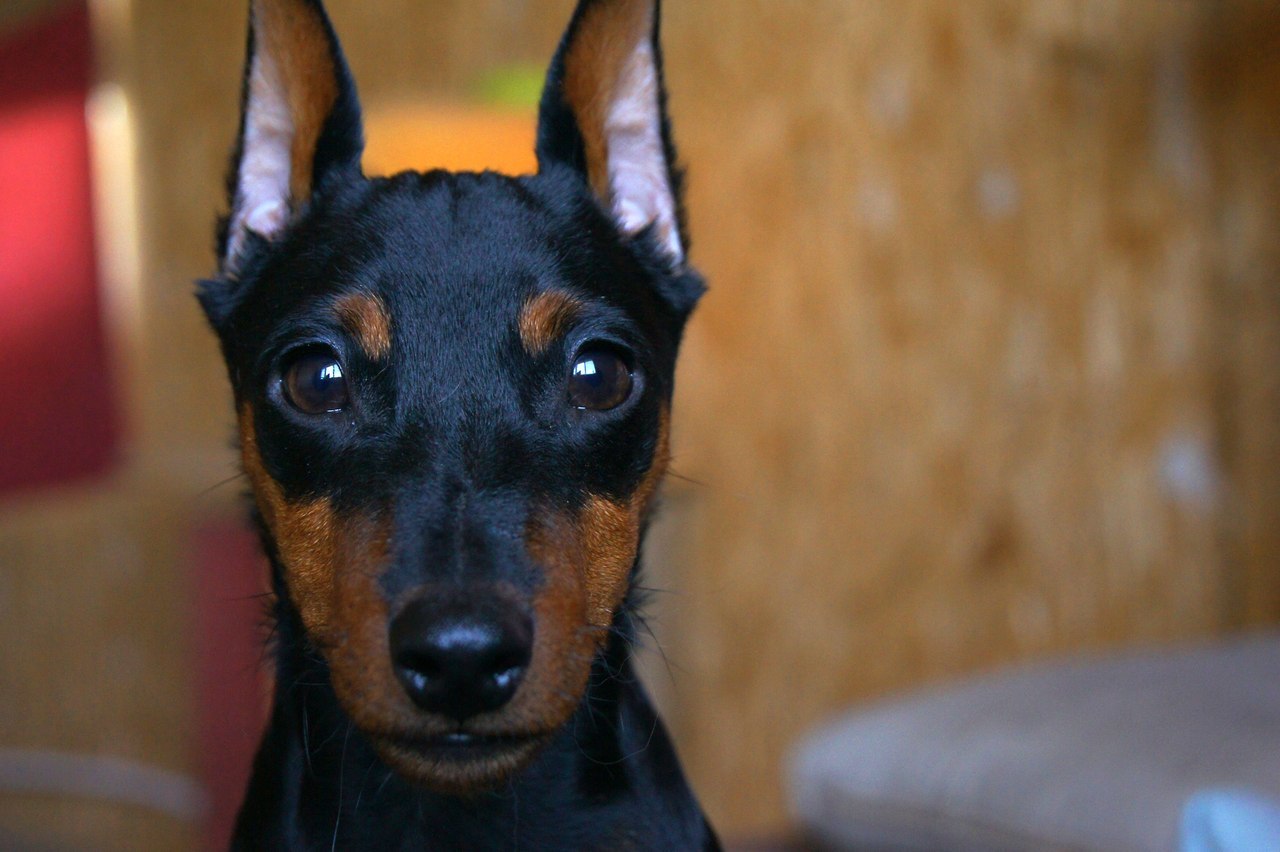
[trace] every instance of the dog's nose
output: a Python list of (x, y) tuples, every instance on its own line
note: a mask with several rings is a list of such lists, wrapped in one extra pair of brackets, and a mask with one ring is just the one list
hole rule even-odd
[(477, 606), (455, 603), (442, 604), (428, 597), (413, 601), (393, 619), (390, 629), (390, 650), (396, 674), (412, 700), (423, 709), (461, 721), (478, 714), (499, 709), (514, 695), (530, 659), (532, 648), (532, 624), (528, 615), (511, 607)]

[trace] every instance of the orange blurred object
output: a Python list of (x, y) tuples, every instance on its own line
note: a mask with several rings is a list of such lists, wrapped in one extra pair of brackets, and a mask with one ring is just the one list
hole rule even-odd
[(527, 174), (537, 170), (534, 154), (535, 116), (532, 109), (527, 113), (512, 110), (444, 104), (413, 103), (368, 110), (364, 116), (367, 141), (363, 162), (368, 175), (386, 175), (407, 169), (427, 170), (441, 168), (457, 171), (479, 171), (487, 169), (513, 174)]

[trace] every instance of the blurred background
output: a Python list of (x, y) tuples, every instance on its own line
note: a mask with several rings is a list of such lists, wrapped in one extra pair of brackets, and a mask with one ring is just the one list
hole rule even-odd
[[(788, 834), (783, 755), (801, 734), (836, 713), (918, 687), (1063, 654), (1201, 641), (1277, 624), (1280, 609), (1280, 4), (1251, 0), (668, 0), (663, 30), (674, 128), (687, 168), (693, 259), (712, 287), (691, 324), (677, 386), (674, 477), (649, 557), (661, 654), (651, 659), (652, 682), (711, 819), (729, 839)], [(213, 272), (212, 229), (236, 121), (246, 11), (219, 0), (5, 0), (0, 15), (0, 645), (0, 834), (54, 847), (183, 849), (222, 842), (260, 727), (263, 675), (256, 641), (265, 578), (244, 515), (224, 368), (193, 297), (193, 280)], [(368, 113), (369, 173), (420, 167), (532, 169), (533, 99), (572, 0), (328, 0)]]

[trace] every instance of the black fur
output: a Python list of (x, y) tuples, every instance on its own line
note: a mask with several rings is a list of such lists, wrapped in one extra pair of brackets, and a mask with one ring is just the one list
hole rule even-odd
[[(217, 234), (223, 273), (199, 287), (199, 299), (220, 340), (238, 407), (249, 406), (263, 465), (288, 499), (327, 498), (338, 513), (394, 505), (392, 563), (379, 580), (388, 601), (425, 581), (497, 580), (530, 593), (542, 582), (540, 570), (524, 552), (519, 532), (538, 505), (577, 509), (590, 494), (624, 498), (638, 489), (654, 453), (661, 410), (671, 401), (676, 354), (686, 320), (704, 287), (698, 274), (662, 254), (648, 234), (622, 235), (585, 181), (581, 136), (558, 94), (565, 47), (590, 0), (582, 1), (548, 76), (538, 135), (539, 174), (527, 177), (433, 171), (366, 180), (357, 167), (363, 140), (354, 86), (326, 18), (340, 93), (315, 152), (314, 189), (276, 240), (252, 237), (228, 273), (226, 220)], [(718, 843), (685, 781), (674, 751), (632, 668), (633, 594), (620, 609), (577, 712), (530, 764), (498, 789), (469, 796), (445, 795), (414, 786), (386, 766), (343, 710), (330, 684), (329, 668), (304, 631), (268, 527), (260, 523), (276, 590), (277, 694), (232, 845), (242, 849), (366, 848), (371, 849), (718, 849)], [(348, 411), (319, 418), (302, 416), (280, 400), (281, 371), (292, 353), (315, 343), (330, 347), (340, 356), (354, 397)], [(640, 387), (628, 402), (611, 411), (583, 414), (564, 406), (563, 381), (580, 345), (600, 340), (627, 354)], [(514, 321), (528, 297), (551, 288), (572, 292), (586, 307), (568, 335), (535, 358), (522, 345)], [(385, 364), (372, 361), (332, 316), (333, 302), (349, 292), (377, 295), (393, 319), (392, 351)], [(671, 183), (679, 200), (679, 182), (662, 93), (661, 119)], [(233, 155), (230, 202), (235, 208), (235, 173), (243, 153), (241, 142)]]

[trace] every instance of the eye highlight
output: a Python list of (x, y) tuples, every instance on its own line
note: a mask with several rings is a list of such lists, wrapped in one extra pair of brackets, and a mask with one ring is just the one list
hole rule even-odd
[(630, 398), (634, 384), (631, 369), (619, 353), (605, 346), (589, 344), (578, 353), (571, 368), (568, 384), (569, 403), (580, 410), (606, 411), (615, 408)]
[(305, 348), (287, 361), (283, 374), (283, 393), (288, 403), (303, 414), (313, 415), (338, 412), (347, 408), (350, 402), (349, 388), (342, 365), (336, 353), (326, 347)]

